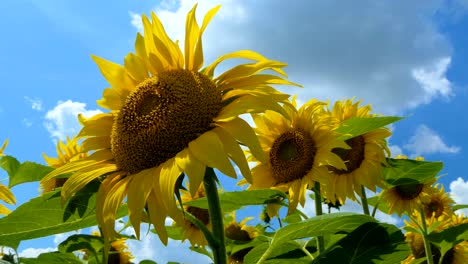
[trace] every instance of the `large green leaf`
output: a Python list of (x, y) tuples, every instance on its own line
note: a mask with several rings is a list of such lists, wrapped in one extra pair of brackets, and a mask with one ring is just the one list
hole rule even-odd
[[(59, 190), (45, 194), (21, 205), (9, 215), (0, 219), (0, 245), (17, 248), (20, 241), (42, 237), (46, 236), (75, 230), (96, 225), (97, 223), (95, 212), (96, 196), (96, 192), (100, 183), (93, 182), (76, 194), (65, 207), (62, 207), (61, 199)], [(127, 210), (126, 205), (118, 209), (117, 218), (122, 217), (127, 214)]]
[(377, 222), (368, 222), (363, 224), (333, 245), (328, 248), (324, 252), (314, 259), (313, 263), (321, 263), (325, 264), (342, 263), (356, 264), (361, 263), (384, 263), (388, 264), (399, 263), (410, 254), (409, 248), (401, 231), (396, 227), (392, 225), (376, 223)]
[[(365, 215), (349, 213), (333, 213), (331, 214), (323, 215), (308, 219), (301, 222), (291, 224), (277, 230), (271, 241), (265, 251), (260, 252), (260, 249), (254, 248), (253, 252), (249, 259), (253, 260), (262, 258), (266, 260), (277, 250), (284, 244), (290, 241), (298, 239), (320, 236), (342, 232), (349, 233), (364, 223), (371, 222), (375, 222), (375, 219), (369, 216)], [(259, 247), (264, 248), (263, 244)], [(256, 263), (254, 262), (245, 262), (248, 263)]]
[(388, 117), (365, 117), (367, 118), (359, 117), (355, 117), (345, 120), (341, 125), (336, 131), (341, 134), (340, 139), (346, 140), (372, 131), (403, 119), (402, 117), (386, 116)]
[[(220, 193), (219, 196), (220, 201), (223, 212), (226, 213), (236, 210), (248, 205), (257, 205), (266, 204), (272, 202), (276, 202), (283, 199), (287, 199), (287, 195), (285, 193), (278, 190), (266, 189), (260, 190), (250, 190), (234, 192), (228, 192)], [(206, 197), (204, 197), (199, 199), (190, 201), (186, 203), (186, 205), (206, 209), (208, 209), (208, 203)]]
[(451, 249), (454, 246), (462, 241), (468, 240), (468, 223), (463, 224), (448, 228), (440, 232), (428, 234), (428, 238), (432, 244), (434, 244), (439, 247), (441, 252), (441, 256), (443, 257), (447, 251)]
[(421, 161), (405, 159), (395, 159), (389, 158), (386, 162), (390, 165), (384, 168), (384, 174), (383, 172), (384, 179), (387, 183), (394, 186), (399, 185), (412, 184), (416, 184), (424, 182), (432, 178), (434, 178), (443, 167), (443, 162), (433, 162)]
[(48, 253), (44, 253), (40, 254), (37, 258), (20, 258), (20, 263), (25, 264), (78, 264), (82, 264), (83, 262), (78, 259), (75, 255), (71, 253), (50, 252)]
[(104, 241), (102, 237), (100, 237), (84, 234), (77, 234), (75, 235), (69, 236), (66, 240), (59, 244), (58, 249), (61, 253), (72, 253), (76, 251), (85, 249), (93, 255), (94, 258), (99, 257), (98, 253), (102, 251), (104, 247)]
[(452, 207), (452, 208), (454, 211), (462, 209), (468, 208), (468, 204), (457, 204)]
[(5, 156), (0, 159), (0, 166), (8, 173), (9, 177), (9, 188), (22, 183), (38, 181), (42, 179), (47, 174), (54, 170), (54, 168), (46, 166), (36, 163), (27, 161), (23, 163), (21, 163), (15, 158), (11, 156)]

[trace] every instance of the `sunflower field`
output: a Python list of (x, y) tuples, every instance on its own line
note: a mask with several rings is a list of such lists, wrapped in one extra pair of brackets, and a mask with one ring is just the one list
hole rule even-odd
[[(58, 143), (56, 157), (44, 156), (44, 164), (19, 160), (8, 154), (8, 140), (2, 139), (0, 166), (8, 176), (8, 185), (0, 184), (0, 229), (1, 263), (132, 263), (133, 256), (125, 242), (140, 238), (142, 224), (147, 224), (164, 245), (170, 240), (188, 241), (192, 251), (205, 255), (215, 264), (234, 263), (441, 263), (468, 263), (468, 218), (456, 211), (468, 206), (456, 204), (438, 181), (444, 163), (391, 154), (387, 142), (392, 133), (388, 126), (406, 117), (385, 116), (372, 112), (372, 107), (353, 97), (332, 103), (311, 98), (301, 105), (295, 95), (302, 86), (287, 79), (285, 62), (268, 59), (255, 51), (241, 50), (219, 56), (214, 62), (204, 62), (202, 34), (220, 7), (211, 8), (200, 25), (195, 18), (196, 4), (186, 17), (185, 43), (170, 39), (157, 15), (142, 16), (143, 34), (137, 33), (133, 50), (118, 64), (93, 55), (93, 60), (110, 86), (102, 90), (102, 97), (96, 101), (105, 111), (90, 117), (77, 116), (82, 127), (78, 134)], [(43, 253), (36, 258), (19, 257), (15, 252), (21, 242), (94, 226), (99, 227), (97, 232), (71, 235), (60, 243), (56, 252)], [(11, 211), (4, 204), (16, 204), (15, 195), (9, 188), (28, 182), (40, 182), (41, 194)], [(402, 226), (379, 222), (375, 217), (377, 213), (396, 214), (405, 221)], [(348, 202), (356, 202), (362, 209), (362, 214), (338, 210)], [(219, 74), (215, 69), (226, 60), (240, 63)], [(125, 234), (115, 223), (133, 228), (135, 235)], [(226, 178), (235, 179), (238, 191), (224, 183)], [(277, 85), (290, 94), (279, 92)], [(145, 259), (142, 264), (157, 263)], [(314, 212), (313, 216), (306, 214), (305, 210)]]

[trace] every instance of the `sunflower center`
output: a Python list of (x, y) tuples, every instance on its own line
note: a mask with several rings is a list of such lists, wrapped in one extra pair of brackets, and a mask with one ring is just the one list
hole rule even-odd
[(419, 196), (423, 189), (424, 184), (408, 184), (404, 185), (399, 185), (395, 187), (394, 188), (400, 199), (405, 200), (412, 200)]
[[(188, 206), (186, 210), (188, 212), (198, 219), (199, 220), (205, 225), (208, 225), (210, 221), (208, 209), (204, 209), (195, 207)], [(198, 227), (197, 227), (189, 221), (187, 222), (190, 222), (191, 226), (198, 229)]]
[(179, 152), (188, 146), (188, 143), (195, 139), (200, 135), (212, 129), (212, 121), (222, 108), (222, 95), (215, 83), (206, 76), (200, 73), (181, 69), (163, 72), (157, 77), (149, 78), (138, 85), (135, 90), (127, 98), (124, 105), (115, 118), (111, 136), (111, 148), (119, 169), (133, 173), (156, 166), (175, 156)]
[(317, 150), (311, 136), (304, 131), (299, 129), (295, 129), (282, 134), (275, 140), (269, 153), (271, 166), (276, 183), (284, 183), (303, 178), (308, 173), (312, 167), (314, 162), (314, 158)]
[(443, 210), (443, 206), (440, 202), (432, 200), (432, 201), (424, 206), (425, 213), (428, 218), (432, 217), (432, 214), (435, 213), (434, 215), (436, 218), (442, 215)]
[(339, 175), (344, 174), (350, 173), (359, 168), (361, 164), (365, 157), (365, 141), (363, 136), (359, 136), (352, 138), (345, 141), (352, 149), (348, 149), (336, 148), (331, 151), (339, 156), (345, 163), (346, 167), (346, 170), (340, 169), (331, 166), (327, 166), (329, 170)]
[(226, 237), (227, 237), (232, 240), (241, 241), (251, 241), (252, 239), (250, 237), (248, 232), (244, 230), (242, 230), (240, 226), (236, 224), (232, 224), (227, 227), (226, 226), (225, 233)]

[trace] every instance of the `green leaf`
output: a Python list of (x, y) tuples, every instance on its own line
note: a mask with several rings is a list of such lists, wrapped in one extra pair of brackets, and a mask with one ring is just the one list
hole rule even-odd
[(407, 257), (410, 253), (409, 248), (401, 231), (396, 227), (392, 225), (384, 224), (373, 222), (368, 222), (363, 224), (323, 252), (323, 253), (316, 257), (312, 263), (330, 264), (335, 263), (347, 263), (351, 264), (366, 263), (382, 263), (390, 264), (399, 263)]
[[(273, 202), (278, 202), (288, 197), (284, 192), (278, 190), (266, 189), (261, 190), (250, 190), (234, 192), (225, 192), (219, 194), (220, 203), (224, 213), (227, 213), (241, 208), (248, 205), (258, 205), (265, 204)], [(186, 203), (186, 205), (205, 209), (208, 209), (208, 203), (206, 197), (204, 197), (199, 199), (190, 201)]]
[(452, 208), (454, 211), (462, 209), (468, 208), (468, 204), (457, 204), (452, 207)]
[(21, 163), (15, 158), (11, 156), (5, 156), (0, 159), (0, 166), (8, 173), (9, 177), (9, 188), (22, 183), (38, 181), (42, 179), (47, 174), (54, 170), (54, 168), (46, 166), (36, 163), (27, 161), (23, 163)]
[(448, 228), (440, 232), (428, 234), (428, 238), (432, 244), (434, 244), (440, 248), (442, 258), (445, 254), (445, 253), (457, 244), (464, 240), (468, 240), (468, 223), (463, 224)]
[(20, 263), (25, 264), (78, 264), (82, 264), (82, 261), (78, 259), (75, 255), (71, 253), (50, 252), (48, 253), (44, 253), (40, 254), (37, 258), (20, 258)]
[(385, 181), (389, 184), (393, 186), (411, 184), (417, 184), (422, 183), (432, 178), (434, 178), (443, 167), (443, 162), (433, 162), (421, 161), (405, 159), (396, 159), (388, 158), (386, 162), (390, 165), (388, 167), (384, 167), (384, 171), (383, 176)]
[[(74, 196), (64, 209), (62, 206), (60, 194), (60, 190), (48, 193), (33, 199), (23, 204), (7, 216), (0, 219), (0, 245), (8, 246), (16, 249), (20, 241), (42, 237), (46, 236), (75, 230), (96, 225), (97, 223), (95, 212), (96, 198), (96, 192), (100, 183), (94, 182), (84, 188)], [(117, 211), (117, 218), (125, 216), (128, 212), (126, 204)]]
[(296, 223), (302, 221), (301, 213), (296, 209), (290, 214), (284, 218), (283, 219), (282, 221), (285, 223)]
[[(331, 214), (323, 215), (308, 219), (298, 223), (294, 223), (277, 230), (268, 248), (261, 257), (265, 260), (285, 243), (289, 241), (304, 238), (320, 236), (331, 234), (335, 234), (339, 232), (351, 232), (359, 226), (367, 222), (375, 222), (374, 218), (364, 215), (349, 213), (333, 213)], [(258, 249), (252, 257), (257, 257)]]
[(143, 260), (138, 263), (140, 264), (157, 264), (155, 261), (151, 260)]
[(365, 117), (367, 118), (359, 117), (355, 117), (345, 120), (341, 125), (336, 131), (341, 134), (342, 134), (339, 138), (343, 140), (349, 139), (375, 130), (385, 126), (403, 119), (402, 117), (387, 116), (385, 117)]
[[(182, 227), (178, 226), (167, 226), (165, 227), (167, 231), (168, 237), (174, 240), (184, 240), (183, 231)], [(151, 231), (156, 234), (157, 233), (156, 230), (152, 229)]]
[(244, 263), (247, 264), (252, 264), (257, 263), (267, 250), (269, 247), (269, 243), (265, 242), (265, 243), (260, 244), (252, 249), (244, 258)]
[(104, 248), (104, 242), (102, 237), (95, 236), (83, 234), (79, 234), (75, 235), (69, 236), (66, 240), (59, 244), (58, 250), (63, 253), (71, 253), (75, 251), (85, 249), (92, 253), (94, 257), (97, 257), (99, 252)]

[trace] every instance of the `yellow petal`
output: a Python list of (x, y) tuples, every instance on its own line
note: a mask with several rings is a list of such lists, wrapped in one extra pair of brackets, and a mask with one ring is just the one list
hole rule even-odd
[(240, 170), (242, 174), (247, 180), (248, 182), (252, 182), (252, 177), (251, 172), (246, 159), (244, 153), (235, 138), (231, 136), (228, 132), (221, 128), (219, 127), (212, 130), (217, 134), (221, 141), (223, 145), (226, 152), (232, 160), (236, 163)]
[(195, 157), (208, 166), (212, 168), (216, 168), (226, 175), (231, 177), (236, 178), (236, 174), (234, 169), (232, 165), (226, 156), (222, 143), (216, 133), (212, 131), (208, 131), (189, 143), (189, 148)]
[(3, 150), (4, 151), (8, 144), (8, 140), (9, 139), (5, 140), (1, 148), (0, 149), (0, 156), (4, 155), (3, 154)]
[(9, 188), (2, 184), (0, 184), (0, 199), (9, 204), (15, 204), (16, 202), (16, 200), (13, 194)]
[(154, 186), (155, 189), (159, 187), (162, 200), (165, 202), (168, 213), (174, 220), (180, 222), (182, 218), (180, 211), (177, 206), (176, 201), (174, 197), (174, 192), (176, 183), (182, 172), (182, 171), (176, 163), (174, 159), (169, 159), (164, 163), (160, 166), (159, 181), (159, 186)]
[(244, 64), (238, 65), (231, 69), (225, 72), (216, 78), (215, 81), (219, 81), (221, 83), (225, 82), (229, 82), (230, 80), (245, 76), (250, 76), (259, 72), (266, 70), (272, 70), (279, 69), (286, 66), (288, 64), (270, 60), (264, 60), (256, 63)]
[(110, 235), (114, 234), (113, 233), (113, 232), (108, 233), (106, 228), (105, 227), (105, 221), (103, 213), (104, 203), (107, 197), (107, 195), (111, 189), (121, 178), (123, 176), (122, 173), (114, 173), (105, 178), (103, 182), (101, 184), (98, 191), (96, 202), (96, 218), (100, 227), (102, 228), (102, 231), (104, 238), (108, 239)]
[(189, 148), (187, 148), (177, 154), (175, 158), (177, 164), (185, 173), (189, 179), (189, 184), (190, 195), (194, 196), (203, 180), (205, 172), (206, 165), (202, 163), (190, 152)]
[(87, 138), (82, 142), (82, 152), (86, 152), (94, 150), (105, 149), (110, 149), (111, 147), (111, 140), (109, 135), (105, 136), (102, 136)]
[(12, 211), (7, 208), (2, 204), (0, 204), (0, 215), (9, 215), (7, 214), (12, 213), (10, 212)]
[(263, 154), (263, 151), (261, 147), (258, 139), (254, 131), (247, 122), (240, 118), (236, 118), (228, 122), (219, 122), (215, 124), (227, 131), (235, 138), (241, 143), (245, 145), (249, 148), (252, 153), (254, 157), (256, 157), (258, 161), (264, 162), (265, 158)]
[(255, 87), (260, 85), (271, 84), (290, 85), (295, 86), (299, 86), (300, 88), (300, 85), (289, 81), (284, 79), (281, 77), (275, 75), (265, 74), (255, 74), (257, 75), (242, 76), (244, 77), (234, 79), (230, 81), (224, 85), (223, 86), (224, 89), (234, 88), (236, 89), (246, 87)]
[(139, 33), (137, 33), (137, 36), (135, 42), (135, 51), (137, 55), (143, 62), (146, 68), (153, 76), (157, 74), (156, 70), (149, 66), (151, 65), (149, 61), (148, 54), (146, 50), (144, 37)]
[(65, 181), (65, 183), (62, 188), (62, 202), (67, 201), (73, 194), (77, 192), (93, 180), (101, 176), (111, 172), (115, 172), (117, 169), (117, 165), (113, 164), (100, 163), (95, 165), (87, 167), (83, 169), (78, 171)]
[(179, 46), (171, 40), (165, 31), (165, 30), (161, 22), (154, 12), (152, 12), (151, 15), (152, 19), (153, 31), (156, 36), (163, 42), (164, 42), (171, 55), (172, 62), (171, 64), (174, 68), (178, 68), (179, 69), (183, 68), (183, 57), (180, 50)]
[(129, 93), (129, 92), (133, 91), (138, 83), (129, 75), (125, 68), (120, 65), (104, 59), (96, 56), (92, 55), (92, 58), (98, 66), (101, 72), (104, 77), (114, 89), (117, 89), (122, 96), (126, 97)]
[(102, 114), (98, 114), (84, 121), (84, 126), (81, 130), (77, 136), (78, 137), (103, 136), (109, 136), (111, 133), (112, 128), (114, 120), (113, 114), (109, 113), (104, 113)]
[(136, 55), (132, 53), (130, 53), (125, 57), (124, 61), (124, 65), (129, 74), (139, 83), (149, 77), (148, 72), (142, 59)]
[(150, 169), (143, 170), (136, 174), (132, 176), (132, 179), (128, 186), (128, 196), (127, 201), (129, 213), (129, 217), (132, 224), (135, 230), (135, 234), (139, 240), (140, 234), (140, 225), (142, 213), (149, 195), (153, 187), (153, 179), (157, 177), (155, 174), (156, 170), (154, 167)]
[(185, 69), (192, 70), (196, 70), (193, 68), (194, 64), (194, 55), (195, 49), (199, 35), (199, 28), (196, 19), (195, 14), (197, 6), (197, 4), (195, 4), (191, 11), (187, 14), (186, 21), (185, 47)]
[(114, 184), (107, 194), (103, 206), (103, 215), (104, 224), (103, 229), (105, 229), (108, 236), (112, 239), (114, 235), (115, 230), (114, 229), (116, 217), (115, 216), (118, 209), (122, 203), (124, 198), (127, 194), (128, 186), (129, 182), (134, 178), (130, 175), (128, 175), (121, 179)]
[(260, 55), (260, 54), (250, 50), (240, 50), (230, 53), (226, 54), (222, 56), (217, 59), (204, 70), (203, 72), (210, 77), (212, 77), (215, 69), (220, 63), (228, 59), (236, 59), (238, 58), (243, 59), (256, 60), (258, 61), (267, 60), (264, 56)]
[(151, 221), (155, 229), (157, 234), (164, 245), (167, 245), (168, 239), (167, 231), (165, 227), (165, 220), (167, 213), (165, 206), (159, 195), (154, 193), (159, 192), (159, 188), (151, 192), (148, 197), (148, 209)]
[(203, 65), (204, 61), (203, 50), (202, 39), (202, 35), (207, 26), (213, 17), (217, 12), (219, 10), (220, 6), (215, 6), (217, 7), (213, 8), (205, 15), (202, 26), (198, 33), (196, 47), (194, 51), (194, 55), (192, 71), (193, 70), (198, 72)]

